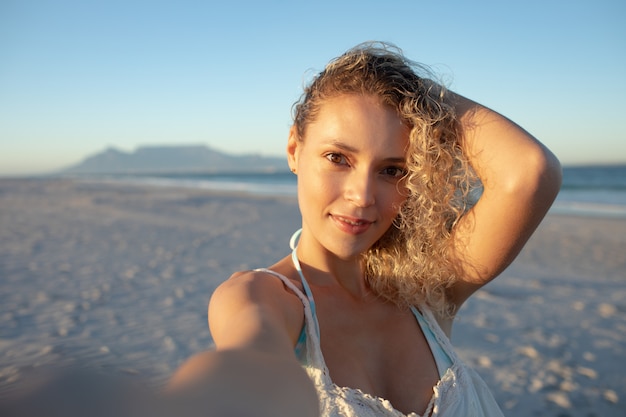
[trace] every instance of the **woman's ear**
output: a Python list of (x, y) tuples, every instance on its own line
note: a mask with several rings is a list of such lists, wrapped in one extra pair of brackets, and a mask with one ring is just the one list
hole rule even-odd
[(287, 146), (287, 152), (288, 164), (290, 169), (293, 173), (297, 173), (297, 165), (298, 159), (299, 149), (301, 145), (298, 139), (297, 130), (295, 126), (292, 126), (290, 129), (288, 141)]

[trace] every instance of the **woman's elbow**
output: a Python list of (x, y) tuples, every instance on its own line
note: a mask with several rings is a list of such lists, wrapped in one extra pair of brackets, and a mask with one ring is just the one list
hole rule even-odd
[(546, 210), (548, 209), (556, 197), (560, 189), (562, 180), (562, 170), (561, 165), (557, 157), (548, 149), (539, 143), (527, 152), (520, 156), (521, 161), (519, 173), (512, 182), (509, 187), (511, 192), (520, 197), (524, 195), (533, 200), (538, 207), (544, 206)]
[(538, 177), (538, 187), (542, 195), (550, 200), (550, 204), (555, 199), (560, 189), (562, 181), (562, 168), (559, 160), (551, 151), (544, 146), (540, 145), (541, 149), (536, 166), (535, 166)]

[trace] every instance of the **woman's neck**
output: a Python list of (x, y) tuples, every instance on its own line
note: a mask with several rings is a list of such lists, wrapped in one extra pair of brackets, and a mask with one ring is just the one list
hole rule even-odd
[(349, 259), (341, 259), (318, 245), (307, 244), (307, 242), (300, 242), (296, 251), (298, 259), (302, 268), (302, 271), (309, 284), (328, 287), (337, 285), (355, 298), (362, 298), (371, 297), (371, 292), (368, 287), (364, 276), (361, 257), (357, 256)]

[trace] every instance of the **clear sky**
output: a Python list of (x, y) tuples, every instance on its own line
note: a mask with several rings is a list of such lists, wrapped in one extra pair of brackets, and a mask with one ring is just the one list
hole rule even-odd
[(225, 152), (282, 155), (291, 119), (291, 105), (299, 97), (303, 83), (329, 60), (360, 42), (380, 39), (397, 44), (412, 59), (434, 67), (455, 91), (489, 106), (512, 118), (550, 147), (565, 164), (626, 162), (626, 3), (622, 0), (561, 1), (535, 0), (512, 2), (501, 1), (423, 0), (210, 1), (109, 0), (0, 0), (0, 175), (42, 173), (65, 167), (112, 146), (129, 152), (142, 145), (205, 144)]

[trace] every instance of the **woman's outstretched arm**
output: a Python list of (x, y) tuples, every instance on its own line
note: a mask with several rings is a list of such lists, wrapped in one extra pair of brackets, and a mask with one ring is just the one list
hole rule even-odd
[(453, 233), (456, 255), (462, 266), (463, 278), (452, 291), (453, 301), (458, 307), (476, 290), (497, 276), (513, 261), (545, 215), (559, 191), (561, 182), (561, 168), (558, 160), (544, 145), (515, 123), (495, 112), (460, 96), (455, 96), (456, 109), (462, 128), (463, 145), (473, 167), (483, 183), (484, 189), (479, 201), (457, 225)]
[(218, 288), (212, 297), (209, 308), (209, 322), (216, 349), (196, 355), (183, 364), (172, 378), (167, 389), (167, 394), (175, 408), (193, 416), (196, 409), (205, 415), (236, 416), (302, 416), (319, 417), (318, 400), (312, 383), (294, 355), (292, 340), (302, 326), (303, 315), (301, 302), (287, 293), (280, 281), (270, 277), (247, 273), (227, 281)]

